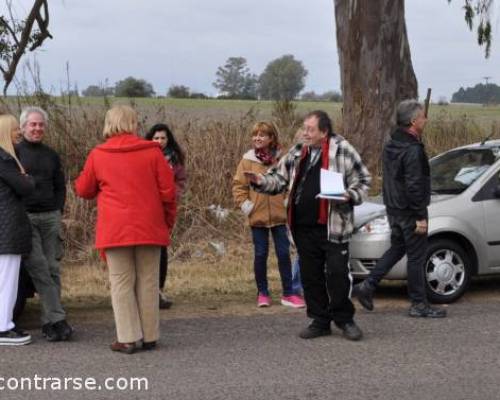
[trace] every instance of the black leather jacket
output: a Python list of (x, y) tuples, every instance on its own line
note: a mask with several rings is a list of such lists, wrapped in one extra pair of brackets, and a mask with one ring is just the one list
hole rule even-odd
[(423, 143), (403, 128), (397, 128), (393, 133), (384, 148), (383, 155), (383, 196), (388, 214), (395, 215), (413, 216), (418, 220), (428, 218), (427, 207), (430, 203), (431, 188), (430, 183), (430, 167)]
[(32, 177), (22, 175), (17, 164), (12, 156), (0, 148), (0, 254), (28, 254), (31, 250), (31, 225), (22, 202), (22, 197), (26, 196), (32, 193), (35, 186)]

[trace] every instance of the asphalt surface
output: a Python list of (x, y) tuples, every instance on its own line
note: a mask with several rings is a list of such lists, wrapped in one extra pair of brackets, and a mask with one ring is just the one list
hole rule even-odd
[[(227, 399), (267, 399), (412, 399), (427, 400), (468, 399), (496, 400), (500, 398), (500, 365), (499, 346), (500, 324), (500, 291), (492, 287), (483, 298), (466, 298), (448, 307), (449, 318), (439, 320), (412, 319), (405, 315), (407, 304), (403, 296), (388, 294), (396, 299), (385, 303), (370, 314), (360, 309), (355, 317), (365, 334), (364, 340), (357, 342), (346, 341), (336, 329), (331, 336), (306, 341), (297, 337), (297, 333), (308, 323), (303, 311), (285, 310), (276, 304), (276, 312), (246, 316), (172, 317), (166, 312), (162, 313), (160, 346), (156, 350), (129, 355), (113, 353), (107, 348), (114, 335), (114, 327), (110, 312), (104, 319), (101, 312), (97, 321), (74, 318), (77, 333), (73, 342), (46, 343), (37, 330), (31, 330), (35, 342), (28, 346), (0, 348), (0, 386), (13, 378), (57, 378), (46, 382), (46, 390), (31, 390), (0, 390), (0, 399), (190, 399), (196, 400)], [(147, 377), (149, 390), (105, 390), (104, 379), (111, 378)], [(76, 390), (71, 384), (67, 390), (49, 389), (51, 385), (70, 377), (96, 380), (95, 387), (102, 390)]]

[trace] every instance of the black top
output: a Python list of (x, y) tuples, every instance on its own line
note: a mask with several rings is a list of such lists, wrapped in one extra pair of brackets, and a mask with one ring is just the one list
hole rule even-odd
[(311, 152), (310, 152), (305, 163), (303, 162), (298, 172), (297, 181), (302, 188), (296, 192), (296, 196), (293, 200), (294, 212), (293, 216), (294, 226), (317, 226), (318, 224), (320, 200), (316, 198), (316, 195), (320, 193), (320, 181), (321, 159), (321, 154), (314, 166), (310, 166)]
[(419, 219), (427, 219), (427, 207), (430, 203), (431, 186), (430, 181), (430, 168), (424, 146), (420, 140), (402, 128), (397, 128), (384, 148), (383, 155), (383, 196), (388, 214), (413, 216)]
[(61, 164), (59, 155), (50, 147), (42, 143), (32, 143), (24, 140), (15, 147), (20, 160), (27, 173), (33, 177), (35, 181), (35, 190), (33, 194), (23, 199), (28, 212), (33, 212), (33, 213), (59, 210), (63, 211), (66, 194), (65, 179)]
[(31, 250), (31, 225), (22, 202), (22, 197), (31, 194), (34, 189), (34, 182), (32, 178), (21, 174), (19, 167), (13, 157), (0, 147), (0, 254), (28, 254)]

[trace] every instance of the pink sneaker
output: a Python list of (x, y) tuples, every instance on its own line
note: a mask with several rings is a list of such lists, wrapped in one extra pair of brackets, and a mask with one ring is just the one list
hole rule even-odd
[(257, 299), (257, 307), (269, 307), (271, 304), (271, 300), (270, 296), (264, 295), (259, 293)]
[(288, 306), (294, 308), (303, 308), (305, 307), (305, 303), (302, 297), (298, 295), (291, 295), (287, 296), (282, 296), (281, 299), (281, 304), (285, 306)]

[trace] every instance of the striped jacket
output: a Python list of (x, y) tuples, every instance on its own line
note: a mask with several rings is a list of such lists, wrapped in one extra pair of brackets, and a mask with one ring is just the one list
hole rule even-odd
[[(328, 239), (333, 242), (344, 243), (348, 241), (352, 234), (354, 228), (353, 217), (353, 206), (361, 204), (366, 197), (371, 183), (371, 175), (362, 161), (360, 156), (351, 144), (340, 135), (334, 135), (329, 141), (329, 152), (328, 169), (343, 174), (345, 187), (352, 201), (344, 203), (339, 203), (332, 201), (328, 201)], [(256, 191), (271, 194), (276, 194), (286, 191), (293, 196), (295, 191), (296, 180), (302, 152), (303, 144), (297, 144), (291, 148), (275, 167), (270, 168), (265, 174), (261, 175), (262, 181), (259, 186), (254, 186)], [(289, 226), (293, 223), (290, 217), (291, 213), (289, 211)], [(288, 208), (292, 204), (292, 200), (288, 199)]]

